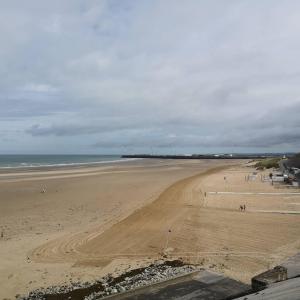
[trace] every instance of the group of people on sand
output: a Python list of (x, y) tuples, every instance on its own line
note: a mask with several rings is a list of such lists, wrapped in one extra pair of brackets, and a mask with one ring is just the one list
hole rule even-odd
[(246, 205), (244, 204), (242, 205), (240, 205), (240, 210), (241, 212), (245, 212), (246, 208)]

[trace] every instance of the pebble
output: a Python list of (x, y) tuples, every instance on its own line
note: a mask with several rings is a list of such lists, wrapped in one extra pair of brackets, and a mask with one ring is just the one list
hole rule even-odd
[(71, 292), (80, 288), (87, 289), (92, 286), (97, 285), (101, 290), (97, 292), (93, 292), (90, 294), (85, 296), (84, 300), (93, 300), (102, 298), (106, 296), (129, 290), (151, 284), (170, 279), (176, 276), (186, 274), (200, 268), (190, 265), (180, 265), (173, 266), (160, 260), (142, 270), (138, 274), (130, 276), (131, 271), (127, 272), (128, 276), (119, 281), (118, 278), (113, 278), (110, 274), (94, 282), (70, 282), (69, 285), (55, 286), (49, 287), (45, 289), (40, 289), (30, 292), (27, 297), (17, 298), (21, 300), (42, 300), (46, 298), (46, 295), (61, 294), (57, 296), (60, 300), (62, 294), (66, 294), (66, 299), (72, 299)]

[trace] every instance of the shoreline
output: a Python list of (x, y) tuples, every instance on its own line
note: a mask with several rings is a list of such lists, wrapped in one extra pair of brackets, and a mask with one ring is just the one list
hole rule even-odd
[(113, 164), (111, 165), (122, 163), (131, 162), (135, 161), (142, 160), (142, 158), (121, 158), (117, 160), (116, 160), (93, 162), (71, 163), (47, 165), (25, 166), (3, 167), (0, 166), (0, 174), (3, 173), (23, 172), (38, 171), (50, 171), (61, 170), (78, 169), (91, 167), (95, 167), (103, 165), (108, 165)]

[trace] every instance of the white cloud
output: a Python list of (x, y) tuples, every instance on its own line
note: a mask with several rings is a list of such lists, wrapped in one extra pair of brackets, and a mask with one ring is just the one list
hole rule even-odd
[(27, 92), (46, 93), (56, 92), (57, 90), (58, 89), (50, 85), (46, 84), (40, 84), (30, 83), (32, 84), (27, 84), (23, 87), (23, 91)]

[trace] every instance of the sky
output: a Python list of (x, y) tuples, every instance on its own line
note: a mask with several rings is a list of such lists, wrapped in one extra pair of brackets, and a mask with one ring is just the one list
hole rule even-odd
[(0, 154), (98, 154), (146, 153), (163, 154), (261, 152), (300, 152), (300, 0), (185, 0), (54, 0), (50, 1), (30, 0), (0, 0)]

